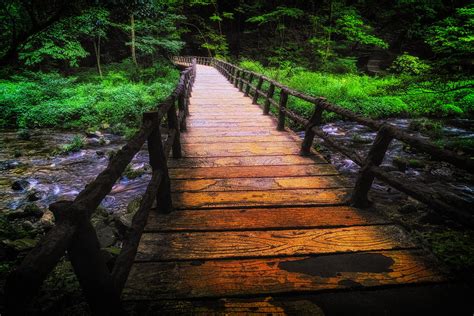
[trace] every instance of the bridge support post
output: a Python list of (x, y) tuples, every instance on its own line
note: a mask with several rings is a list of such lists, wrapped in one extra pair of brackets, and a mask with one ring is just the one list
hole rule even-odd
[(160, 213), (168, 213), (172, 211), (172, 204), (169, 174), (167, 164), (167, 160), (164, 153), (158, 117), (159, 116), (158, 112), (146, 112), (143, 116), (143, 120), (154, 120), (156, 123), (153, 130), (150, 134), (147, 141), (149, 154), (149, 161), (153, 171), (159, 171), (162, 173), (163, 177), (157, 192), (157, 208)]
[(170, 132), (174, 130), (174, 139), (172, 145), (172, 149), (173, 157), (176, 158), (181, 158), (182, 156), (180, 138), (180, 129), (176, 113), (176, 98), (172, 97), (171, 101), (171, 105), (169, 109), (167, 114), (168, 122), (168, 128)]
[(263, 113), (264, 115), (268, 115), (270, 110), (270, 98), (271, 100), (274, 94), (275, 86), (273, 83), (270, 83), (269, 89), (268, 89), (264, 105)]
[(323, 100), (321, 99), (314, 104), (314, 111), (305, 129), (305, 136), (302, 145), (300, 153), (303, 157), (304, 156), (310, 155), (313, 142), (315, 135), (314, 130), (313, 132), (313, 127), (317, 126), (321, 124), (322, 115), (324, 108), (320, 104)]
[(285, 129), (285, 124), (286, 112), (285, 112), (287, 104), (288, 98), (288, 92), (284, 89), (282, 89), (280, 93), (279, 107), (279, 111), (278, 120), (277, 130), (281, 131)]
[(382, 125), (379, 130), (366, 158), (364, 164), (359, 173), (353, 192), (351, 199), (351, 205), (358, 207), (367, 207), (371, 204), (367, 196), (374, 179), (374, 174), (370, 171), (373, 166), (378, 167), (382, 162), (389, 145), (393, 138), (387, 125)]
[(249, 96), (251, 84), (254, 77), (254, 75), (252, 72), (249, 77), (244, 96)]
[(263, 83), (263, 77), (261, 76), (259, 76), (259, 78), (255, 91), (255, 93), (252, 100), (252, 104), (258, 104), (258, 100), (260, 93), (261, 88)]

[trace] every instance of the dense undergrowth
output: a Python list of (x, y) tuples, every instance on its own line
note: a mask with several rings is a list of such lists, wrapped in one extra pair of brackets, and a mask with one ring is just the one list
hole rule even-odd
[(167, 97), (176, 85), (180, 73), (168, 61), (161, 61), (148, 68), (137, 69), (130, 61), (104, 66), (104, 75), (101, 79), (96, 73), (95, 69), (80, 69), (75, 74), (67, 76), (54, 72), (24, 72), (0, 81), (0, 128), (43, 128), (48, 127), (73, 129), (80, 128), (89, 128), (93, 129), (106, 128), (115, 133), (126, 133), (140, 124), (142, 113), (153, 108), (161, 100)]
[[(439, 83), (405, 75), (391, 75), (375, 77), (354, 73), (337, 74), (325, 72), (313, 72), (300, 67), (293, 66), (289, 63), (282, 63), (280, 67), (265, 67), (257, 61), (245, 60), (239, 63), (244, 68), (263, 74), (299, 91), (315, 96), (321, 96), (326, 98), (331, 102), (372, 118), (401, 117), (435, 117), (439, 118), (448, 117), (472, 117), (474, 113), (474, 92), (472, 88), (473, 81), (454, 81)], [(308, 117), (312, 111), (312, 105), (296, 98), (289, 98), (289, 107), (295, 111)]]

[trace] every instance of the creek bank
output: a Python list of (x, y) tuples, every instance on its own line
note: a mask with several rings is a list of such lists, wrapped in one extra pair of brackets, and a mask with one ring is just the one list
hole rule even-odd
[[(29, 250), (33, 248), (41, 237), (54, 226), (54, 215), (48, 209), (48, 205), (59, 200), (71, 200), (108, 165), (110, 157), (127, 142), (123, 137), (100, 132), (77, 133), (69, 131), (48, 130), (28, 130), (28, 137), (24, 136), (25, 132), (19, 133), (13, 130), (0, 130), (0, 259), (2, 263), (1, 275), (3, 279), (10, 270), (19, 263)], [(143, 149), (135, 157), (122, 177), (117, 182), (96, 211), (92, 218), (104, 255), (110, 266), (118, 254), (134, 214), (138, 208), (139, 197), (143, 194), (151, 176), (148, 166), (148, 153)], [(59, 154), (57, 150), (73, 144), (78, 138), (82, 142), (73, 150)]]

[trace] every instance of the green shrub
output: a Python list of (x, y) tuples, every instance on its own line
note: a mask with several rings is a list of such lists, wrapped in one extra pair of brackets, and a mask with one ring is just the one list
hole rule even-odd
[(391, 71), (395, 73), (407, 75), (420, 75), (427, 72), (430, 68), (430, 66), (419, 58), (411, 55), (405, 52), (405, 53), (397, 57), (393, 62), (390, 68)]
[(325, 71), (336, 74), (342, 74), (353, 73), (351, 74), (357, 73), (356, 59), (354, 58), (337, 58), (337, 59), (330, 61), (326, 62), (326, 63), (322, 69)]
[(102, 80), (90, 70), (84, 70), (71, 77), (64, 77), (56, 73), (25, 73), (0, 82), (0, 127), (18, 127), (23, 128), (46, 127), (69, 128), (82, 128), (120, 125), (119, 130), (123, 132), (127, 128), (133, 128), (139, 126), (142, 113), (151, 109), (168, 96), (177, 84), (179, 73), (172, 65), (161, 62), (143, 71), (143, 77), (139, 77), (137, 81), (132, 80), (136, 74), (129, 72), (130, 65), (126, 61), (121, 64), (113, 64), (104, 68), (104, 75)]
[(78, 135), (77, 135), (75, 136), (74, 136), (71, 142), (60, 147), (59, 152), (61, 154), (66, 154), (79, 151), (84, 147), (85, 143), (85, 139), (82, 137)]

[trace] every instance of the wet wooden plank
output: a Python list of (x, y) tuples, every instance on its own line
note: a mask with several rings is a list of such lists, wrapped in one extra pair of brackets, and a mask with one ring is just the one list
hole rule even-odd
[(238, 299), (231, 299), (225, 298), (213, 300), (198, 301), (192, 300), (169, 300), (155, 301), (126, 302), (126, 309), (133, 315), (209, 315), (216, 316), (243, 315), (254, 316), (258, 315), (273, 316), (301, 315), (314, 316), (323, 316), (325, 315), (321, 308), (309, 300), (301, 299), (296, 299), (289, 301), (284, 299), (276, 300), (270, 297), (264, 298)]
[(280, 136), (284, 136), (286, 133), (271, 129), (266, 128), (246, 127), (240, 127), (239, 129), (231, 130), (224, 128), (196, 128), (190, 127), (185, 134), (185, 137), (193, 136), (204, 137), (224, 137), (229, 136), (233, 137), (248, 136), (274, 136), (272, 135)]
[(208, 137), (204, 136), (188, 136), (181, 138), (181, 144), (190, 143), (188, 144), (207, 143), (236, 143), (245, 142), (243, 143), (250, 142), (271, 142), (275, 143), (284, 142), (290, 142), (294, 144), (295, 140), (291, 137), (287, 135), (282, 135), (264, 136), (257, 135), (253, 136), (228, 136), (224, 138), (223, 137), (209, 136)]
[(253, 178), (241, 178), (219, 179), (198, 179), (174, 180), (171, 184), (171, 189), (173, 192), (192, 191), (230, 191), (253, 190), (269, 190), (292, 189), (314, 189), (347, 188), (352, 187), (345, 178), (338, 176), (314, 176), (310, 177), (297, 177)]
[(170, 262), (150, 262), (136, 263), (132, 268), (129, 279), (123, 292), (123, 298), (127, 300), (144, 300), (166, 298), (216, 297), (246, 295), (256, 295), (298, 292), (317, 292), (315, 291), (408, 284), (444, 281), (440, 272), (432, 269), (423, 259), (423, 253), (416, 251), (399, 250), (393, 251), (341, 254), (334, 255), (259, 259)]
[(219, 230), (247, 230), (256, 229), (261, 230), (268, 229), (297, 228), (295, 227), (306, 228), (365, 225), (376, 224), (388, 224), (388, 220), (370, 211), (362, 211), (346, 206), (327, 206), (323, 207), (309, 207), (259, 208), (223, 209), (201, 210), (188, 210), (176, 211), (169, 214), (160, 214), (156, 212), (151, 212), (145, 230), (149, 232), (156, 231), (176, 231), (191, 230), (196, 231)]
[(266, 127), (271, 128), (276, 127), (276, 123), (270, 120), (236, 121), (232, 121), (228, 120), (224, 121), (210, 120), (200, 120), (194, 119), (196, 120), (190, 120), (187, 124), (190, 128), (211, 127), (237, 128), (244, 127)]
[(259, 166), (288, 165), (299, 165), (322, 164), (328, 164), (320, 155), (313, 155), (309, 157), (302, 157), (298, 155), (286, 155), (284, 156), (256, 156), (246, 157), (242, 156), (238, 157), (207, 157), (191, 158), (171, 159), (167, 162), (170, 169), (179, 168), (213, 167), (240, 166)]
[(236, 178), (274, 177), (308, 176), (327, 175), (338, 175), (337, 170), (332, 165), (326, 164), (316, 164), (314, 165), (293, 165), (283, 166), (279, 165), (261, 166), (246, 166), (224, 167), (200, 168), (174, 168), (169, 170), (169, 172), (171, 179), (213, 179)]
[(217, 144), (213, 143), (205, 144), (206, 143), (192, 144), (186, 143), (182, 144), (182, 149), (184, 157), (205, 157), (228, 156), (236, 156), (275, 155), (297, 155), (300, 151), (300, 147), (295, 143), (253, 142), (255, 143), (221, 143)]
[(206, 232), (148, 233), (143, 234), (139, 245), (136, 260), (141, 261), (205, 260), (211, 259), (288, 256), (364, 251), (400, 249), (401, 248), (413, 248), (414, 244), (410, 242), (397, 226), (387, 225), (379, 226), (360, 226), (340, 228), (252, 231)]
[(238, 207), (261, 206), (282, 206), (323, 205), (334, 205), (347, 203), (351, 190), (349, 189), (299, 189), (297, 190), (250, 191), (203, 192), (182, 192), (172, 194), (173, 200), (173, 206), (178, 209), (209, 208)]

